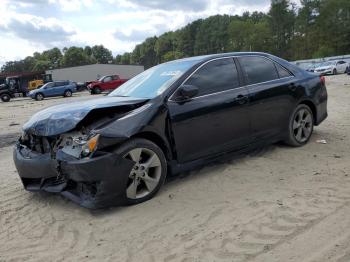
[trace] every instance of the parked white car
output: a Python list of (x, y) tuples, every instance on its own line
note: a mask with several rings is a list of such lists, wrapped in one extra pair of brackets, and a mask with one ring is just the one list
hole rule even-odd
[(315, 68), (314, 72), (322, 75), (331, 74), (335, 75), (339, 73), (346, 73), (349, 66), (350, 65), (346, 62), (342, 60), (336, 60), (334, 61), (328, 61), (323, 63), (316, 68)]

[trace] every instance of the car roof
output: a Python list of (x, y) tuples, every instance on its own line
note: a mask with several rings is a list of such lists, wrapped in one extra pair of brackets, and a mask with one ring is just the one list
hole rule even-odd
[(213, 54), (198, 56), (191, 57), (174, 60), (164, 63), (166, 64), (184, 62), (188, 61), (189, 62), (200, 63), (217, 58), (225, 57), (230, 56), (243, 56), (258, 55), (268, 57), (275, 57), (272, 55), (267, 53), (261, 52), (228, 52), (230, 53), (225, 53)]

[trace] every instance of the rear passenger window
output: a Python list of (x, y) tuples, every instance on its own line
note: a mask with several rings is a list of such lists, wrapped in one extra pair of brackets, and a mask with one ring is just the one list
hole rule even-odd
[(212, 61), (208, 63), (202, 67), (194, 74), (187, 80), (186, 85), (193, 85), (199, 88), (199, 92), (197, 96), (200, 96), (218, 92), (227, 90), (239, 87), (239, 82), (237, 69), (235, 64), (232, 58), (225, 59), (220, 59)]
[(243, 57), (238, 58), (245, 72), (246, 79), (248, 80), (248, 84), (253, 84), (270, 81), (272, 80), (279, 79), (279, 76), (276, 70), (274, 63), (266, 58), (254, 56), (247, 56)]
[(276, 63), (275, 64), (280, 78), (290, 77), (291, 75), (291, 73), (283, 67), (280, 65)]

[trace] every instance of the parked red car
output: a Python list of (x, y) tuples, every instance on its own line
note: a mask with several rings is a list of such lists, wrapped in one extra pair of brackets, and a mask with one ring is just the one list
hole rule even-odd
[(107, 76), (104, 76), (100, 78), (100, 79), (96, 81), (92, 81), (87, 87), (91, 94), (99, 94), (104, 91), (110, 90), (114, 90), (115, 89), (127, 81), (129, 80), (127, 79), (122, 79), (117, 75), (111, 75)]

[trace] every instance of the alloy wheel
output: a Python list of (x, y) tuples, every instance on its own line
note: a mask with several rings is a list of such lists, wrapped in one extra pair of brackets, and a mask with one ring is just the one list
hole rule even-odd
[(313, 118), (310, 112), (304, 108), (301, 108), (295, 115), (293, 123), (293, 133), (295, 138), (299, 143), (303, 143), (308, 140), (311, 135), (313, 126)]
[(129, 179), (126, 192), (128, 199), (139, 199), (145, 197), (150, 194), (156, 189), (160, 182), (162, 171), (162, 165), (160, 160), (157, 154), (153, 151), (147, 148), (134, 148), (124, 155), (124, 158), (134, 161), (135, 163), (129, 175)]
[(43, 100), (43, 95), (39, 93), (39, 94), (36, 95), (36, 99), (39, 101)]

